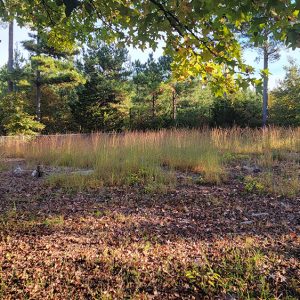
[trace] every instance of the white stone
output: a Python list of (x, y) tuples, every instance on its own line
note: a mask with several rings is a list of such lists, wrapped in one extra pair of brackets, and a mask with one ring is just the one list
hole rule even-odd
[(267, 216), (270, 214), (268, 213), (252, 213), (252, 216), (255, 217), (262, 217)]
[(13, 170), (13, 174), (16, 175), (21, 175), (25, 172), (24, 171), (20, 166), (18, 166)]
[(31, 175), (33, 177), (37, 177), (38, 175), (38, 174), (37, 170), (34, 170)]

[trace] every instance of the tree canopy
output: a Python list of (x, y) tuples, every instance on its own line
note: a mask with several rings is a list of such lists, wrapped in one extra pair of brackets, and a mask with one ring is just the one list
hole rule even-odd
[(135, 1), (123, 0), (116, 1), (84, 0), (0, 0), (0, 16), (4, 19), (13, 16), (20, 25), (29, 24), (33, 29), (42, 28), (49, 31), (49, 42), (55, 46), (67, 48), (74, 40), (85, 41), (92, 39), (95, 34), (99, 35), (103, 41), (134, 45), (142, 49), (149, 47), (155, 49), (160, 41), (164, 42), (165, 54), (173, 56), (173, 67), (178, 78), (185, 79), (191, 76), (200, 75), (203, 81), (213, 82), (220, 92), (230, 92), (234, 91), (235, 86), (247, 87), (250, 83), (258, 85), (259, 81), (251, 76), (252, 68), (243, 62), (239, 40), (235, 33), (246, 21), (248, 25), (248, 34), (253, 42), (258, 46), (264, 43), (263, 29), (267, 23), (275, 39), (283, 42), (289, 47), (296, 47), (299, 42), (300, 25), (299, 20), (300, 1), (287, 1), (279, 0), (257, 1), (247, 0), (237, 1), (229, 0), (225, 1), (207, 0), (139, 0)]

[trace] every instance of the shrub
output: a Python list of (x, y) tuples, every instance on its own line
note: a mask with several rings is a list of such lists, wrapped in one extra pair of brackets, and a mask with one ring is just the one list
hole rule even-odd
[(34, 116), (29, 115), (25, 110), (26, 99), (23, 93), (10, 93), (5, 96), (1, 99), (0, 106), (1, 124), (4, 129), (5, 133), (9, 135), (34, 135), (44, 129), (44, 125), (34, 119)]

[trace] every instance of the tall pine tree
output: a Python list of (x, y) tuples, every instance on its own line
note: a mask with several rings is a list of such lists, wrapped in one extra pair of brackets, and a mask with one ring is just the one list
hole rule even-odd
[(115, 45), (108, 45), (96, 40), (88, 45), (87, 49), (83, 53), (82, 61), (78, 65), (87, 78), (85, 85), (78, 88), (78, 99), (72, 105), (72, 111), (77, 123), (82, 131), (113, 130), (122, 130), (129, 120), (130, 96), (129, 98), (130, 89), (128, 79), (130, 71), (126, 64), (128, 61), (128, 51), (123, 48), (119, 48)]

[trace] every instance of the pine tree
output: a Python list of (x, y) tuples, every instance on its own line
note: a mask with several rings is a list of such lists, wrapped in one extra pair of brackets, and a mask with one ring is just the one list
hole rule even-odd
[(130, 97), (129, 99), (130, 88), (128, 80), (130, 73), (129, 68), (125, 65), (128, 61), (128, 51), (123, 48), (119, 48), (115, 45), (108, 46), (95, 39), (93, 43), (88, 44), (87, 50), (83, 54), (83, 60), (78, 64), (87, 79), (86, 84), (78, 88), (78, 99), (72, 105), (72, 111), (77, 123), (83, 131), (110, 130), (121, 130), (129, 121)]
[(73, 57), (78, 52), (74, 49), (59, 50), (48, 44), (48, 34), (39, 32), (36, 34), (30, 34), (31, 39), (23, 42), (24, 48), (30, 52), (31, 56), (30, 58), (31, 62), (31, 76), (30, 80), (35, 87), (35, 111), (38, 121), (42, 121), (42, 110), (41, 106), (42, 88), (45, 86), (63, 86), (67, 85), (72, 88), (84, 82), (84, 80), (80, 73), (75, 68), (73, 62)]
[(264, 20), (264, 22), (260, 24), (260, 33), (251, 31), (251, 24), (247, 22), (243, 23), (240, 30), (242, 43), (245, 49), (246, 48), (254, 49), (258, 51), (258, 56), (255, 60), (259, 62), (262, 58), (263, 62), (263, 68), (261, 72), (263, 83), (263, 92), (262, 115), (262, 127), (267, 126), (268, 116), (269, 80), (269, 64), (276, 61), (280, 58), (280, 50), (283, 45), (283, 42), (275, 37), (274, 30), (273, 30), (276, 25), (277, 19), (268, 15), (268, 4), (261, 4), (261, 9), (255, 13), (253, 19), (257, 21)]
[(163, 93), (163, 89), (161, 87), (162, 83), (167, 82), (171, 75), (171, 58), (168, 56), (164, 56), (160, 57), (157, 61), (154, 58), (153, 54), (150, 54), (146, 63), (142, 63), (138, 60), (133, 63), (133, 82), (136, 88), (135, 89), (136, 93), (133, 99), (134, 106), (134, 110), (133, 114), (135, 115), (137, 126), (142, 123), (139, 120), (147, 121), (144, 124), (149, 127), (158, 127), (160, 122), (159, 118), (158, 105), (158, 100), (161, 93)]

